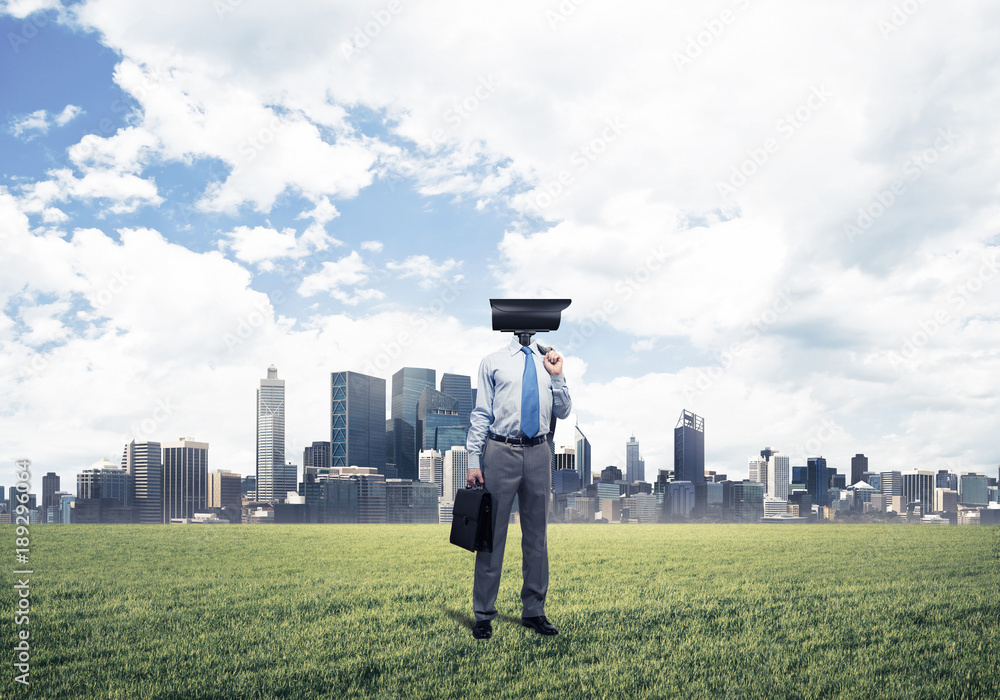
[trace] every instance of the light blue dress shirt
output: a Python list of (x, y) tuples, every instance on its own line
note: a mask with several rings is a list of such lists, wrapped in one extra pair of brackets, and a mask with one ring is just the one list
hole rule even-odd
[[(469, 454), (468, 469), (479, 469), (481, 456), (488, 432), (507, 437), (524, 437), (520, 427), (520, 408), (525, 357), (518, 339), (515, 335), (507, 346), (488, 355), (481, 362), (478, 375), (477, 402), (471, 413), (467, 442), (467, 450)], [(536, 436), (548, 433), (552, 412), (560, 419), (566, 419), (571, 412), (572, 404), (563, 373), (552, 377), (544, 367), (544, 356), (538, 348), (536, 342), (530, 344), (535, 365), (539, 399), (539, 430)]]

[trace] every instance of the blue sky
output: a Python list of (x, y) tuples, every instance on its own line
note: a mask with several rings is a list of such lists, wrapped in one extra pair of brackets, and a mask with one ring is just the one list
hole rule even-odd
[(997, 10), (984, 1), (950, 6), (849, 2), (818, 9), (785, 1), (641, 4), (626, 13), (612, 3), (419, 4), (289, 2), (279, 12), (262, 3), (181, 2), (144, 8), (119, 0), (14, 0), (2, 4), (0, 238), (5, 253), (0, 328), (5, 397), (0, 483), (11, 483), (14, 459), (32, 458), (38, 474), (54, 469), (71, 489), (76, 471), (104, 457), (118, 461), (125, 439), (194, 437), (211, 443), (211, 466), (253, 473), (254, 389), (271, 362), (288, 382), (288, 455), (298, 463), (303, 445), (325, 438), (329, 372), (348, 369), (389, 375), (403, 365), (474, 374), (482, 356), (506, 340), (489, 330), (489, 297), (570, 296), (563, 327), (543, 340), (563, 350), (577, 419), (594, 444), (595, 468), (622, 462), (628, 435), (638, 436), (650, 479), (672, 464), (672, 428), (683, 408), (705, 416), (708, 468), (745, 476), (747, 458), (769, 444), (799, 463), (816, 453), (844, 472), (853, 453), (865, 452), (877, 468), (996, 472), (998, 367), (997, 49)]

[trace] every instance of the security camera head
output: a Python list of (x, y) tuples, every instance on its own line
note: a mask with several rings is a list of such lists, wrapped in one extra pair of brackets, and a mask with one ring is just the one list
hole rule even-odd
[(555, 331), (560, 327), (561, 311), (570, 305), (571, 299), (491, 299), (493, 330), (516, 333), (522, 346), (529, 345), (533, 334), (537, 332)]

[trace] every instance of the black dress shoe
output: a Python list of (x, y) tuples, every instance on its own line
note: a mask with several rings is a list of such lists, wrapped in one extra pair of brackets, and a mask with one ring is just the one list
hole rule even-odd
[(554, 635), (558, 634), (558, 630), (552, 625), (548, 621), (544, 615), (543, 616), (531, 617), (521, 617), (522, 625), (534, 629), (537, 633), (545, 635)]
[(473, 635), (476, 639), (489, 639), (492, 635), (492, 626), (490, 620), (483, 620), (475, 623), (472, 629)]

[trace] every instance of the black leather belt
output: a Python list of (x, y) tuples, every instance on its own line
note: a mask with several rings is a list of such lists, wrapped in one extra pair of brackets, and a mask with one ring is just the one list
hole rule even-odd
[(532, 438), (522, 437), (517, 438), (508, 436), (500, 436), (492, 433), (488, 433), (488, 438), (494, 440), (509, 444), (525, 446), (537, 445), (546, 440), (547, 434), (538, 435)]

